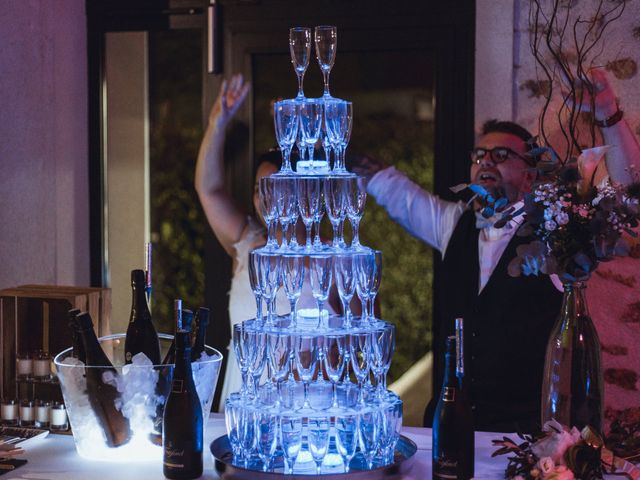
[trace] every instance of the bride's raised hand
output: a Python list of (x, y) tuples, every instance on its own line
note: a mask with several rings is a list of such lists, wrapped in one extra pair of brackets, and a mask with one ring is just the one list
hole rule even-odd
[(216, 126), (222, 132), (226, 126), (236, 113), (244, 101), (250, 89), (250, 85), (244, 82), (242, 74), (237, 74), (232, 76), (230, 80), (224, 80), (217, 98), (213, 105), (209, 118), (209, 123)]

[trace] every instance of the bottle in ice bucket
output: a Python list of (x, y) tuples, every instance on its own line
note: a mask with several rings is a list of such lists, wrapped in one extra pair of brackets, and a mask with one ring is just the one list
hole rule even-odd
[(192, 349), (192, 361), (199, 359), (205, 350), (206, 333), (209, 322), (209, 309), (205, 307), (200, 307), (196, 315), (196, 333), (194, 345)]
[(457, 375), (457, 370), (464, 370), (464, 366), (460, 361), (463, 356), (457, 355), (456, 344), (456, 337), (449, 336), (446, 343), (445, 374), (440, 395), (434, 415), (432, 435), (432, 479), (437, 480), (467, 480), (473, 477), (474, 467), (474, 441), (472, 412), (467, 397), (466, 391), (461, 391), (461, 377)]
[(171, 388), (164, 410), (163, 425), (163, 472), (166, 478), (173, 479), (193, 479), (202, 475), (203, 467), (203, 418), (201, 406), (192, 375), (190, 332), (183, 330), (179, 330), (176, 335), (176, 360)]
[(129, 326), (126, 333), (125, 346), (125, 359), (126, 363), (132, 363), (132, 357), (141, 352), (145, 354), (154, 365), (160, 364), (160, 354), (159, 343), (157, 333), (153, 324), (147, 301), (146, 288), (146, 273), (142, 270), (132, 270), (131, 274), (132, 290), (132, 303)]
[(91, 316), (87, 313), (82, 313), (76, 316), (77, 331), (81, 339), (86, 358), (85, 369), (87, 396), (92, 409), (96, 416), (97, 421), (105, 436), (106, 443), (110, 448), (118, 447), (128, 442), (131, 437), (130, 423), (116, 407), (115, 403), (119, 396), (116, 387), (103, 382), (103, 373), (108, 372), (117, 375), (116, 370), (102, 349), (95, 333)]
[(72, 345), (72, 349), (71, 356), (78, 359), (84, 363), (86, 363), (86, 358), (83, 347), (82, 342), (78, 329), (76, 320), (76, 316), (82, 312), (78, 309), (72, 309), (68, 311), (68, 316), (69, 322), (68, 324), (71, 335)]

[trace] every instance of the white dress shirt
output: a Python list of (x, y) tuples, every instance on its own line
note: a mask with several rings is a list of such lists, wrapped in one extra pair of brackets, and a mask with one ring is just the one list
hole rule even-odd
[[(392, 166), (376, 173), (368, 184), (367, 190), (388, 213), (391, 217), (411, 234), (439, 251), (444, 258), (452, 234), (461, 216), (469, 207), (463, 202), (453, 202), (442, 200), (437, 196), (424, 190)], [(523, 218), (523, 214), (511, 220), (510, 224), (502, 228), (486, 227), (481, 230), (478, 238), (479, 270), (479, 294), (487, 283), (506, 247), (516, 232)], [(516, 209), (522, 206), (522, 201), (513, 205)]]

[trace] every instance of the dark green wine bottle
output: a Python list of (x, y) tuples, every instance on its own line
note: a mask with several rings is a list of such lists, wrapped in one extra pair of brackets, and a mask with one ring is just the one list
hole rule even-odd
[(203, 416), (200, 402), (192, 376), (190, 331), (180, 330), (176, 336), (176, 362), (173, 375), (172, 386), (164, 409), (163, 426), (163, 473), (167, 479), (194, 479), (202, 476), (203, 466)]
[(115, 405), (120, 395), (115, 386), (103, 382), (103, 373), (110, 372), (117, 376), (117, 372), (102, 349), (95, 333), (92, 320), (88, 313), (81, 313), (76, 317), (79, 334), (84, 348), (86, 360), (85, 365), (86, 391), (90, 405), (105, 436), (106, 444), (110, 447), (118, 447), (129, 442), (131, 435), (129, 421)]
[(152, 322), (151, 315), (148, 306), (146, 292), (146, 276), (144, 270), (132, 270), (131, 274), (132, 288), (132, 303), (130, 319), (126, 335), (125, 344), (125, 359), (126, 363), (132, 363), (132, 357), (141, 352), (145, 354), (154, 365), (160, 364), (160, 351), (158, 338), (156, 330)]
[(209, 309), (205, 307), (200, 307), (196, 315), (196, 333), (194, 345), (192, 351), (192, 361), (198, 360), (201, 356), (205, 349), (206, 332), (209, 324)]
[(68, 311), (68, 323), (71, 336), (72, 346), (71, 356), (79, 360), (84, 363), (86, 363), (86, 356), (84, 352), (84, 349), (80, 335), (78, 331), (78, 326), (76, 316), (81, 313), (80, 309), (72, 309)]
[(474, 467), (474, 453), (473, 419), (471, 409), (465, 393), (461, 391), (459, 378), (456, 373), (457, 366), (456, 337), (447, 337), (445, 364), (445, 374), (443, 384), (434, 415), (432, 434), (432, 479), (437, 480), (467, 480), (473, 477)]

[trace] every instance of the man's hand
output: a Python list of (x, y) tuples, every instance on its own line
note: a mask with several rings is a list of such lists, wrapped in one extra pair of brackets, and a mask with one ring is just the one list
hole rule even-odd
[(383, 161), (366, 156), (356, 156), (353, 160), (353, 171), (357, 174), (363, 176), (368, 182), (376, 173), (389, 167), (390, 166)]
[(250, 88), (249, 84), (244, 83), (242, 74), (237, 74), (232, 76), (229, 81), (224, 80), (219, 94), (213, 105), (209, 118), (210, 125), (215, 126), (219, 132), (223, 132), (229, 122), (233, 117), (244, 101)]

